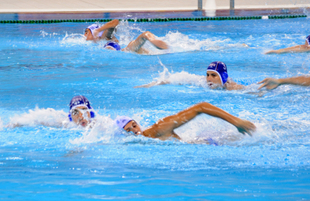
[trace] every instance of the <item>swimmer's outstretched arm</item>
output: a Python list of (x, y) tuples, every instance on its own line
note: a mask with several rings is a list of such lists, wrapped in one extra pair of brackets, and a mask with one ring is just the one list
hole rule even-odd
[(110, 40), (114, 38), (117, 40), (113, 40), (116, 42), (117, 42), (119, 41), (114, 37), (112, 36), (113, 32), (114, 31), (116, 26), (119, 24), (119, 20), (117, 19), (115, 19), (105, 24), (97, 29), (94, 30), (94, 37), (97, 38), (98, 38), (99, 31), (100, 32), (104, 31), (104, 32), (101, 37), (101, 38)]
[(265, 87), (270, 90), (273, 89), (274, 89), (281, 85), (288, 84), (297, 85), (306, 86), (310, 86), (310, 77), (308, 76), (301, 76), (297, 77), (285, 78), (280, 79), (270, 78), (266, 78), (258, 83), (258, 84), (262, 84), (258, 89)]
[(95, 30), (99, 30), (97, 31), (99, 32), (103, 31), (107, 29), (114, 28), (119, 24), (119, 20), (117, 19), (115, 19), (113, 20), (109, 22), (108, 22), (102, 26)]
[(264, 53), (267, 54), (274, 53), (278, 54), (290, 52), (303, 52), (310, 51), (310, 46), (306, 44), (302, 45), (299, 45), (291, 47), (281, 49), (277, 50), (272, 50)]
[(144, 131), (143, 130), (143, 135), (150, 137), (160, 138), (165, 136), (169, 137), (171, 133), (174, 133), (173, 130), (185, 124), (194, 118), (198, 115), (202, 113), (210, 115), (214, 117), (220, 118), (230, 123), (236, 127), (240, 133), (244, 134), (247, 133), (251, 136), (251, 132), (255, 131), (256, 128), (254, 124), (246, 120), (243, 120), (228, 113), (223, 110), (208, 103), (202, 102), (184, 110), (174, 115), (169, 116), (162, 119)]
[(153, 81), (153, 82), (146, 84), (138, 86), (133, 87), (136, 88), (149, 88), (154, 86), (161, 85), (169, 84), (171, 82), (167, 81), (163, 81), (157, 82), (159, 81)]
[(138, 53), (147, 53), (145, 49), (142, 48), (142, 47), (145, 43), (147, 41), (151, 42), (157, 49), (168, 49), (168, 46), (164, 41), (156, 39), (155, 36), (155, 35), (148, 31), (146, 31), (138, 36), (137, 39), (134, 40), (129, 43), (126, 48), (122, 49), (122, 51), (130, 51)]

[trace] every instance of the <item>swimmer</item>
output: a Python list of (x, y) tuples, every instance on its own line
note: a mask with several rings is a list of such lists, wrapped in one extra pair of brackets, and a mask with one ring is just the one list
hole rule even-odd
[(117, 125), (120, 129), (124, 129), (125, 131), (134, 133), (136, 135), (142, 135), (146, 137), (153, 138), (157, 138), (162, 140), (166, 140), (171, 138), (175, 138), (181, 140), (181, 139), (173, 130), (185, 124), (194, 118), (198, 115), (202, 113), (210, 115), (214, 117), (220, 118), (228, 122), (236, 127), (240, 133), (244, 134), (247, 133), (250, 135), (256, 128), (254, 124), (247, 120), (243, 120), (228, 113), (224, 111), (217, 107), (205, 102), (201, 102), (178, 113), (161, 119), (154, 124), (143, 131), (139, 125), (136, 121), (129, 117), (123, 116), (118, 116), (115, 121)]
[(69, 120), (80, 126), (85, 127), (89, 125), (91, 123), (95, 116), (95, 113), (93, 109), (90, 104), (90, 103), (86, 97), (80, 95), (72, 98), (70, 102), (70, 109), (68, 117), (69, 117)]
[(207, 73), (206, 79), (208, 84), (211, 89), (215, 89), (220, 87), (229, 90), (239, 90), (245, 87), (236, 83), (231, 79), (229, 79), (227, 72), (227, 67), (225, 63), (218, 61), (214, 62), (213, 62), (208, 66), (206, 75)]
[(158, 49), (163, 50), (168, 49), (168, 46), (164, 41), (156, 39), (155, 35), (148, 31), (144, 32), (138, 36), (135, 40), (131, 41), (125, 48), (121, 49), (120, 45), (117, 43), (119, 42), (113, 34), (114, 31), (116, 27), (119, 23), (119, 20), (115, 19), (111, 21), (100, 27), (96, 24), (93, 24), (86, 28), (84, 36), (86, 37), (86, 40), (90, 40), (96, 42), (102, 39), (107, 40), (109, 41), (103, 46), (107, 49), (117, 51), (122, 51), (135, 52), (139, 54), (149, 54), (149, 51), (142, 47), (145, 43), (147, 41), (148, 41), (154, 46)]
[[(223, 88), (229, 90), (239, 90), (244, 88), (244, 86), (236, 83), (231, 79), (228, 77), (226, 64), (222, 62), (218, 61), (214, 62), (213, 62), (208, 66), (206, 74), (206, 81), (208, 85), (211, 89)], [(152, 82), (148, 84), (134, 87), (137, 88), (148, 88), (157, 85), (162, 85), (171, 83), (168, 81), (162, 81), (160, 82)]]
[(266, 78), (257, 84), (262, 84), (258, 89), (265, 87), (269, 90), (274, 89), (281, 85), (289, 84), (296, 85), (306, 86), (310, 86), (310, 77), (308, 76), (301, 76), (297, 77), (292, 77), (279, 79), (273, 78)]
[(272, 50), (265, 53), (266, 54), (275, 53), (277, 54), (291, 52), (305, 52), (310, 51), (310, 35), (306, 37), (305, 44), (301, 45), (299, 45), (291, 47), (281, 49), (277, 50)]
[[(11, 122), (6, 126), (12, 128), (24, 126), (43, 125), (43, 126), (56, 127), (60, 128), (63, 127), (71, 127), (68, 122), (70, 121), (79, 126), (86, 127), (91, 126), (95, 121), (95, 113), (93, 109), (90, 104), (89, 100), (85, 97), (80, 95), (81, 96), (76, 96), (71, 99), (69, 113), (68, 117), (63, 111), (57, 111), (51, 108), (43, 109), (37, 109), (28, 113), (22, 114), (18, 119)], [(44, 118), (42, 118), (41, 114), (44, 114)], [(64, 119), (69, 118), (69, 121), (68, 121)], [(58, 118), (62, 116), (64, 118)]]

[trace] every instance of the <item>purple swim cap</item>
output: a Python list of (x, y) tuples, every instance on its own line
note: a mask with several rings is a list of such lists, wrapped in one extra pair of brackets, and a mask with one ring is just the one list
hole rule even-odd
[[(87, 27), (91, 32), (94, 37), (93, 30), (94, 32), (94, 30), (99, 28), (99, 25), (95, 24), (93, 24)], [(98, 37), (101, 37), (103, 33), (103, 31), (101, 32), (99, 32)]]
[(213, 62), (208, 66), (207, 71), (212, 71), (217, 73), (221, 79), (222, 85), (223, 85), (227, 82), (228, 76), (227, 72), (227, 68), (225, 64), (225, 63), (218, 61), (214, 62)]
[(120, 129), (122, 129), (131, 121), (133, 121), (133, 119), (129, 117), (125, 116), (117, 116), (117, 117), (115, 121), (115, 122)]
[(310, 45), (310, 35), (306, 37), (306, 42), (307, 40), (308, 45)]

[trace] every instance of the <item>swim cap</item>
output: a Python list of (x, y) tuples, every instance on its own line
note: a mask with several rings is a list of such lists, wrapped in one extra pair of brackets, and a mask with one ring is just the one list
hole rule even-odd
[(308, 45), (310, 45), (310, 35), (306, 37), (306, 42), (307, 40)]
[(90, 114), (90, 118), (94, 118), (95, 117), (95, 113), (92, 107), (91, 106), (89, 101), (85, 96), (79, 95), (80, 96), (76, 96), (71, 99), (70, 104), (70, 111), (68, 116), (70, 121), (72, 121), (71, 110), (77, 108), (75, 107), (83, 106), (87, 107), (90, 111), (89, 110)]
[(123, 129), (130, 121), (133, 121), (133, 119), (129, 117), (125, 116), (117, 116), (116, 120), (115, 121), (115, 122), (119, 128)]
[(76, 96), (71, 99), (70, 104), (70, 110), (80, 106), (85, 106), (89, 109), (93, 109), (92, 108), (89, 101), (85, 96), (79, 95), (80, 96)]
[(105, 47), (109, 46), (113, 48), (118, 51), (122, 50), (121, 49), (120, 45), (118, 43), (111, 41), (107, 42), (104, 46)]
[[(93, 30), (94, 32), (94, 30), (99, 28), (99, 25), (95, 24), (93, 24), (87, 27), (91, 32), (94, 37)], [(103, 33), (103, 31), (98, 33), (98, 37), (101, 37)]]
[(227, 82), (228, 76), (227, 72), (227, 68), (225, 64), (225, 63), (218, 61), (214, 62), (213, 62), (208, 66), (207, 71), (212, 71), (217, 73), (221, 79), (222, 85), (223, 85)]

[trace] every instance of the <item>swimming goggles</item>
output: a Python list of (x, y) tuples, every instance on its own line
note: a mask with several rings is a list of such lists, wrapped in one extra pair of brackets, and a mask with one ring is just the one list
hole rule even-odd
[(70, 112), (72, 116), (76, 116), (80, 114), (78, 113), (82, 113), (82, 115), (85, 119), (85, 117), (88, 118), (87, 112), (90, 110), (87, 108), (73, 108), (75, 109), (71, 109)]

